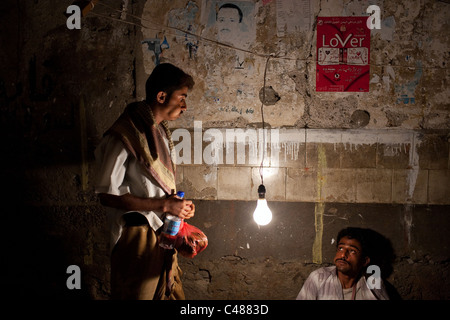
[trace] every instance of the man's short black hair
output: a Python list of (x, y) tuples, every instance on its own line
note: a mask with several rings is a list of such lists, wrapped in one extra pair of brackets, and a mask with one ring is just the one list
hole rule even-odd
[(338, 233), (337, 237), (337, 241), (336, 243), (338, 247), (340, 241), (343, 237), (347, 237), (350, 239), (356, 239), (361, 245), (362, 256), (366, 256), (371, 257), (371, 245), (369, 239), (367, 238), (367, 234), (366, 229), (355, 227), (348, 227), (344, 229), (343, 229)]
[(238, 11), (239, 17), (239, 23), (241, 23), (243, 18), (243, 14), (241, 9), (236, 5), (231, 3), (225, 3), (219, 8), (216, 14), (216, 21), (218, 17), (218, 12), (223, 8), (229, 8), (236, 9)]
[(362, 256), (370, 258), (370, 264), (379, 266), (381, 269), (381, 274), (383, 278), (388, 278), (393, 271), (392, 263), (395, 259), (395, 253), (390, 240), (374, 230), (367, 228), (348, 227), (339, 232), (337, 238), (337, 246), (339, 243), (340, 239), (346, 236), (350, 238), (358, 240), (360, 242), (362, 249)]
[(172, 93), (176, 90), (178, 90), (184, 87), (188, 87), (189, 90), (192, 89), (195, 83), (192, 77), (179, 68), (169, 63), (163, 63), (156, 66), (149, 77), (146, 82), (146, 100), (149, 104), (153, 104), (156, 100), (157, 93), (162, 91), (166, 93), (169, 100)]

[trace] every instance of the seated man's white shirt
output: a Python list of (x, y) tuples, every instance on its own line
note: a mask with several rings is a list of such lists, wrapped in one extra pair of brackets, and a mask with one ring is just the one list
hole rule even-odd
[[(318, 268), (309, 275), (304, 284), (296, 299), (299, 300), (344, 300), (344, 295), (341, 283), (337, 275), (336, 266)], [(363, 275), (358, 281), (356, 285), (356, 291), (355, 300), (388, 300), (389, 298), (385, 289), (383, 282), (381, 282), (381, 289), (370, 289)]]

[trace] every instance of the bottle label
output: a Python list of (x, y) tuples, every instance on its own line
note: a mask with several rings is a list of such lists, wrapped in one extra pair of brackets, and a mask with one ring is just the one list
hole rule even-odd
[(178, 220), (180, 221), (166, 219), (162, 232), (168, 235), (173, 236), (177, 235), (178, 232), (181, 224), (181, 220)]

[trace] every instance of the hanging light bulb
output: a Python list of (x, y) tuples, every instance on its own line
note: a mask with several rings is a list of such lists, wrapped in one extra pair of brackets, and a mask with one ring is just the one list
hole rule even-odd
[(266, 150), (265, 128), (264, 113), (264, 102), (266, 98), (266, 94), (265, 90), (266, 86), (266, 77), (268, 65), (269, 61), (273, 54), (267, 57), (266, 64), (264, 72), (264, 83), (262, 91), (261, 108), (261, 115), (263, 135), (263, 153), (260, 168), (261, 185), (258, 188), (258, 195), (257, 206), (253, 214), (253, 218), (258, 225), (267, 225), (272, 219), (272, 213), (267, 204), (265, 197), (266, 190), (263, 184), (263, 168)]
[(263, 184), (261, 184), (258, 188), (258, 195), (259, 197), (257, 201), (257, 206), (253, 214), (253, 217), (255, 221), (258, 225), (267, 225), (272, 219), (272, 213), (267, 204), (265, 197), (266, 190)]

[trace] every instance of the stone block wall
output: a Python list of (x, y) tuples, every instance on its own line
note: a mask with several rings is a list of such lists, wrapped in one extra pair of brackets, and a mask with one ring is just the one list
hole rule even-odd
[[(449, 153), (448, 130), (427, 133), (410, 130), (387, 130), (287, 129), (286, 128), (265, 130), (267, 141), (265, 147), (262, 140), (262, 129), (250, 129), (239, 131), (232, 129), (204, 129), (202, 135), (197, 135), (184, 129), (175, 129), (173, 134), (178, 155), (178, 174), (179, 188), (185, 190), (187, 195), (194, 199), (217, 200), (253, 200), (257, 195), (257, 189), (261, 181), (260, 173), (262, 168), (264, 183), (267, 189), (267, 199), (273, 201), (364, 203), (430, 204), (448, 205), (450, 200), (450, 192), (448, 180), (449, 170)], [(194, 158), (199, 154), (202, 158), (201, 164), (195, 164)], [(240, 159), (229, 154), (240, 150)], [(178, 132), (184, 133), (184, 139), (176, 140), (183, 135)], [(209, 137), (213, 131), (213, 142)], [(197, 138), (201, 142), (192, 142)], [(205, 159), (211, 165), (204, 164)], [(187, 152), (192, 157), (185, 157)], [(187, 140), (187, 135), (193, 138)], [(261, 167), (264, 152), (264, 160)]]

